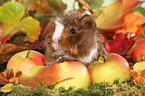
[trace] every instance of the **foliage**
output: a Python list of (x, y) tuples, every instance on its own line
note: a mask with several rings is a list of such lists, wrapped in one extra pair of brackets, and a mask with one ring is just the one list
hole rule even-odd
[[(3, 71), (7, 62), (11, 56), (20, 51), (28, 49), (34, 49), (44, 54), (43, 44), (45, 35), (53, 30), (52, 19), (58, 15), (64, 13), (66, 8), (69, 6), (64, 3), (63, 0), (11, 0), (0, 0), (0, 61), (1, 67), (0, 65), (1, 70), (0, 79), (0, 84), (4, 85), (4, 84), (8, 83), (8, 79), (4, 77)], [(135, 64), (131, 57), (131, 50), (133, 45), (140, 39), (144, 39), (145, 35), (144, 31), (145, 29), (145, 4), (143, 0), (99, 0), (101, 1), (95, 0), (74, 0), (74, 2), (77, 2), (79, 7), (78, 9), (72, 9), (82, 12), (86, 11), (90, 13), (97, 25), (97, 27), (101, 34), (102, 42), (108, 53), (114, 52), (119, 54), (125, 57), (129, 62), (131, 69)], [(55, 89), (51, 87), (47, 87), (43, 86), (35, 88), (27, 87), (19, 84), (13, 86), (12, 91), (8, 93), (1, 92), (0, 96), (1, 95), (16, 96), (48, 96), (46, 95), (55, 96), (96, 96), (100, 95), (106, 96), (110, 95), (119, 96), (130, 95), (128, 96), (137, 95), (145, 95), (145, 85), (144, 81), (138, 84), (134, 84), (132, 81), (137, 79), (139, 81), (141, 73), (132, 70), (132, 72), (139, 74), (138, 78), (133, 75), (130, 81), (126, 81), (122, 84), (118, 84), (116, 80), (112, 86), (106, 83), (99, 83), (90, 85), (89, 88), (80, 88), (76, 90), (73, 88), (65, 89), (63, 88)], [(23, 82), (29, 81), (30, 84), (34, 81), (32, 80), (38, 77), (30, 78), (27, 77), (26, 81), (21, 81), (26, 85), (28, 84)], [(141, 70), (142, 74), (145, 70)], [(68, 77), (68, 73), (62, 72), (65, 73)], [(39, 80), (35, 81), (39, 83)], [(112, 2), (111, 4), (108, 2)], [(54, 73), (57, 74), (57, 72)]]

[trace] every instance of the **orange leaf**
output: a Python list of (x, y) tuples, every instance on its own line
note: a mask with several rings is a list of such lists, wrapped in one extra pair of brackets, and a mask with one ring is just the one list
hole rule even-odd
[(105, 41), (105, 39), (103, 35), (101, 34), (99, 34), (100, 36), (101, 43), (104, 43)]
[(124, 27), (123, 28), (116, 31), (116, 33), (121, 33), (122, 32), (126, 33), (130, 32), (131, 33), (135, 33), (136, 35), (140, 35), (140, 32), (144, 32), (144, 31), (141, 25), (144, 23), (145, 23), (145, 17), (139, 16), (138, 16), (136, 12), (134, 12), (127, 14), (124, 18)]
[(140, 74), (142, 78), (143, 77), (145, 80), (145, 69), (143, 70), (142, 70)]
[(125, 14), (126, 14), (138, 5), (142, 3), (144, 1), (134, 0), (117, 0), (117, 1), (111, 4), (105, 8), (104, 8), (100, 14), (96, 19), (95, 21), (96, 21), (98, 28), (106, 30), (107, 29), (115, 29), (123, 26), (124, 24), (123, 18)]
[(129, 33), (127, 32), (131, 33), (135, 33), (136, 35), (140, 35), (140, 32), (143, 32), (144, 34), (144, 31), (141, 25), (144, 23), (145, 23), (145, 17), (143, 17), (136, 14), (138, 13), (135, 12), (134, 12), (127, 14), (124, 18), (124, 27), (121, 29), (116, 30), (115, 33), (122, 33), (120, 32)]
[(137, 78), (139, 79), (134, 80), (134, 82), (137, 86), (138, 85), (142, 83), (144, 83), (144, 78), (142, 77)]
[(133, 80), (134, 78), (135, 80), (139, 78), (140, 76), (139, 72), (138, 72), (135, 70), (130, 70), (130, 74), (132, 78), (133, 76)]
[(137, 85), (138, 85), (144, 82), (144, 78), (140, 76), (139, 72), (138, 72), (135, 70), (130, 70), (130, 74), (133, 78), (133, 82)]
[(145, 17), (139, 16), (138, 16), (136, 12), (133, 12), (128, 14), (124, 17), (125, 25), (126, 28), (133, 25), (143, 25), (141, 24), (145, 23)]
[(23, 84), (23, 85), (32, 87), (36, 88), (37, 86), (41, 86), (41, 83), (45, 85), (43, 86), (49, 86), (54, 84), (59, 81), (72, 77), (74, 74), (72, 74), (68, 73), (61, 69), (60, 65), (58, 64), (57, 64), (50, 66), (51, 67), (47, 66), (49, 67), (43, 67), (45, 68), (41, 70), (41, 72), (31, 77), (26, 76), (22, 75), (19, 80), (19, 83)]

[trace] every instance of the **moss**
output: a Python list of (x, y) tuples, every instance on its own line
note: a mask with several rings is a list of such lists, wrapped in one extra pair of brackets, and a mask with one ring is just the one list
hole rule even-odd
[(110, 85), (107, 83), (98, 83), (90, 85), (88, 88), (80, 88), (75, 90), (74, 88), (70, 87), (70, 88), (66, 90), (65, 88), (61, 87), (58, 89), (54, 89), (53, 86), (46, 87), (40, 86), (42, 87), (33, 88), (27, 87), (20, 85), (16, 85), (14, 86), (12, 91), (11, 92), (6, 94), (2, 93), (1, 95), (6, 96), (139, 96), (137, 95), (145, 96), (145, 83), (138, 85), (132, 85), (132, 83), (128, 81), (127, 81), (120, 84), (116, 84)]

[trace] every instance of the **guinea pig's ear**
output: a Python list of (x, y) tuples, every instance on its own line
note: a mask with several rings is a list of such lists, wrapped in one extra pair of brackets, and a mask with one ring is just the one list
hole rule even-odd
[(87, 14), (85, 14), (85, 15), (81, 17), (80, 21), (81, 25), (89, 27), (93, 27), (97, 25), (96, 24), (92, 18)]

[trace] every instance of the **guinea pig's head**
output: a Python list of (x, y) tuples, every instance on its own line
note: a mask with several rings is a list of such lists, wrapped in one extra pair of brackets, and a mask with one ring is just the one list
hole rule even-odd
[(96, 25), (94, 21), (89, 15), (81, 13), (77, 11), (71, 11), (73, 12), (69, 12), (58, 17), (56, 17), (55, 22), (56, 25), (54, 33), (52, 38), (54, 42), (58, 44), (55, 44), (56, 50), (58, 46), (61, 47), (66, 48), (64, 49), (71, 47), (69, 48), (75, 47), (77, 46), (85, 40), (87, 40), (87, 38), (92, 38), (90, 37), (94, 36), (96, 29)]

